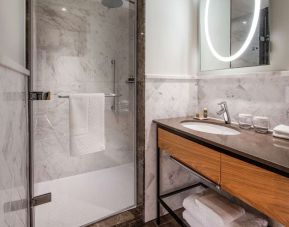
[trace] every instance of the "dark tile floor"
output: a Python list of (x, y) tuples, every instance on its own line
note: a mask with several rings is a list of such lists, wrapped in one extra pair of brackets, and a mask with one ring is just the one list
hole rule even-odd
[[(170, 214), (168, 214), (162, 217), (161, 218), (161, 224), (158, 226), (165, 227), (178, 227), (180, 226), (173, 218)], [(149, 222), (143, 225), (143, 227), (157, 227), (158, 225), (156, 224), (156, 220)], [(180, 209), (175, 212), (179, 215), (181, 215), (182, 211), (184, 210), (182, 209)]]
[[(180, 225), (174, 220), (172, 216), (168, 214), (164, 216), (161, 217), (161, 221), (160, 225), (156, 225), (156, 220), (154, 220), (144, 224), (143, 223), (140, 218), (137, 218), (139, 214), (132, 211), (128, 211), (121, 214), (122, 215), (117, 215), (113, 217), (108, 219), (89, 226), (90, 227), (155, 227), (159, 226), (164, 227), (179, 227)], [(184, 209), (180, 209), (176, 211), (175, 211), (178, 216), (180, 216), (183, 210)]]
[[(172, 220), (165, 222), (161, 222), (161, 225), (158, 226), (165, 227), (179, 227), (179, 225), (176, 221), (172, 219)], [(145, 227), (157, 227), (158, 225), (157, 226), (156, 221), (152, 221), (143, 225)]]

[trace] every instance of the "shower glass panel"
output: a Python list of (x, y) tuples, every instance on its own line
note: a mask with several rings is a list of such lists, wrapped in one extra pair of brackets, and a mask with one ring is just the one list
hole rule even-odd
[[(48, 193), (52, 194), (52, 202), (34, 207), (34, 226), (39, 227), (76, 227), (95, 222), (134, 207), (136, 203), (135, 192), (136, 185), (135, 174), (135, 39), (136, 2), (131, 1), (114, 1), (92, 0), (33, 0), (33, 74), (32, 87), (34, 91), (51, 91), (51, 100), (33, 101), (33, 197)], [(72, 150), (72, 127), (91, 127), (102, 114), (98, 111), (104, 111), (105, 141), (103, 149), (97, 149), (93, 144), (99, 142), (99, 137), (92, 135), (82, 144), (83, 148), (75, 147), (77, 155)], [(84, 99), (77, 103), (88, 112), (86, 121), (81, 114), (78, 120), (72, 117), (74, 110), (71, 106), (71, 95), (85, 93), (93, 95), (100, 92), (105, 95), (105, 101), (104, 108), (86, 105)], [(87, 154), (83, 151), (88, 145), (91, 152)], [(89, 100), (95, 100), (93, 96)]]

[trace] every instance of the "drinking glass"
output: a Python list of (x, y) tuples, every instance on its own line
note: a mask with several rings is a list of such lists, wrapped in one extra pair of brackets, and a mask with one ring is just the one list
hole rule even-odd
[(269, 119), (268, 117), (256, 116), (253, 119), (253, 124), (256, 132), (261, 133), (268, 133), (270, 124)]
[(243, 129), (250, 129), (252, 126), (252, 122), (253, 116), (250, 114), (239, 114), (238, 119), (239, 123), (239, 127)]

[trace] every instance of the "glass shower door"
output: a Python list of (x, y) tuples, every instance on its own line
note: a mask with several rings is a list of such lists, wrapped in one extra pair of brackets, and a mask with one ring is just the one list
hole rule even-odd
[[(39, 227), (65, 227), (82, 226), (105, 218), (135, 206), (135, 94), (135, 8), (136, 4), (132, 1), (80, 0), (34, 0), (33, 7), (34, 12), (33, 21), (34, 27), (33, 38), (34, 42), (33, 53), (33, 76), (32, 87), (34, 91), (50, 91), (50, 100), (39, 100), (33, 102), (33, 196), (37, 197), (51, 192), (51, 202), (34, 207), (34, 226)], [(104, 131), (102, 135), (105, 139), (101, 149), (92, 144), (101, 143), (100, 136), (90, 135), (89, 140), (84, 141), (82, 149), (73, 146), (73, 128), (76, 124), (81, 128), (91, 127), (96, 121), (101, 121), (99, 116), (103, 116), (104, 126)], [(104, 108), (88, 108), (84, 98), (77, 103), (87, 112), (75, 118), (77, 114), (72, 106), (71, 96), (79, 94), (90, 94), (89, 103), (94, 103), (96, 93), (105, 96)], [(38, 197), (40, 201), (49, 197)], [(88, 148), (91, 152), (82, 152)]]

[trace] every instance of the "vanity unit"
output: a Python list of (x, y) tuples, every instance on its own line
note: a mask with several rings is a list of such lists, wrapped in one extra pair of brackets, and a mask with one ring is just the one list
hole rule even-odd
[(239, 133), (232, 135), (225, 135), (196, 131), (183, 126), (189, 122), (197, 122), (190, 118), (175, 118), (173, 119), (157, 120), (153, 121), (157, 124), (157, 175), (158, 219), (159, 217), (160, 205), (167, 209), (182, 226), (186, 226), (185, 222), (180, 219), (170, 208), (165, 202), (164, 198), (199, 185), (199, 184), (194, 185), (163, 195), (160, 192), (160, 152), (163, 151), (167, 152), (173, 160), (191, 170), (203, 179), (207, 186), (212, 186), (237, 198), (284, 225), (289, 227), (289, 142), (285, 140), (275, 138), (270, 134), (259, 134), (254, 132), (254, 130), (245, 130), (239, 129), (237, 125), (227, 125), (215, 120), (204, 121), (213, 125), (224, 126)]

